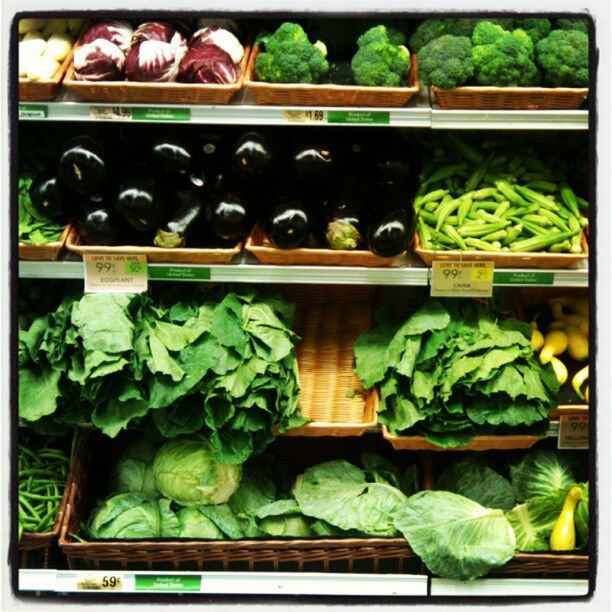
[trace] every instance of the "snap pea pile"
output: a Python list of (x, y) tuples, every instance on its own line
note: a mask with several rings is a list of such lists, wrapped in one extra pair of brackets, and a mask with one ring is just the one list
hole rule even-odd
[(34, 452), (22, 442), (18, 448), (19, 456), (18, 467), (19, 489), (18, 487), (19, 519), (19, 539), (26, 532), (44, 533), (52, 530), (59, 508), (70, 465), (70, 458), (62, 451), (52, 447), (37, 448)]
[(417, 221), (416, 226), (422, 248), (437, 250), (466, 250), (520, 252), (546, 251), (556, 253), (581, 253), (583, 229), (588, 223), (582, 212), (588, 210), (588, 202), (575, 194), (561, 173), (552, 169), (530, 150), (484, 144), (478, 149), (453, 134), (448, 134), (443, 148), (436, 150), (420, 175), (420, 185), (414, 200), (414, 208)]

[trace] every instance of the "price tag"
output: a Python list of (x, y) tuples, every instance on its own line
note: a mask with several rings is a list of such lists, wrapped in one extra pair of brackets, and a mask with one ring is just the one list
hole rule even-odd
[(201, 587), (201, 575), (179, 575), (171, 574), (165, 575), (135, 574), (135, 591), (157, 591), (155, 592), (165, 591), (179, 592), (186, 591), (200, 591)]
[(588, 415), (564, 415), (560, 417), (559, 423), (558, 446), (559, 449), (589, 449), (589, 426)]
[(490, 297), (492, 293), (494, 270), (494, 263), (485, 261), (464, 262), (460, 261), (432, 261), (431, 296), (438, 297)]
[(168, 121), (189, 122), (191, 118), (191, 109), (184, 107), (136, 107), (138, 106), (132, 108), (132, 118), (136, 121)]
[(126, 121), (130, 121), (132, 118), (132, 109), (128, 106), (90, 106), (89, 113), (90, 118), (97, 120)]
[(387, 111), (373, 111), (352, 110), (348, 111), (328, 111), (328, 123), (333, 124), (371, 124), (386, 125), (390, 123), (390, 113)]
[(94, 254), (92, 255), (84, 255), (85, 279), (85, 292), (92, 293), (101, 293), (105, 292), (116, 293), (141, 293), (147, 290), (148, 279), (146, 255), (116, 255)]
[(327, 111), (319, 110), (285, 110), (283, 113), (284, 120), (288, 123), (326, 123), (327, 119)]
[(24, 104), (19, 104), (19, 118), (21, 119), (25, 118), (40, 119), (44, 119), (48, 117), (48, 105)]
[(123, 588), (123, 581), (121, 576), (112, 574), (105, 575), (93, 574), (83, 574), (78, 577), (76, 585), (78, 590), (90, 590), (113, 591), (121, 591)]

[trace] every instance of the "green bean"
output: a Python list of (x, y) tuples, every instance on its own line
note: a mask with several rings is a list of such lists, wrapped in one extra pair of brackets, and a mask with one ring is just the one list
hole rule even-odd
[(40, 516), (38, 513), (30, 503), (20, 495), (19, 498), (19, 504), (22, 504), (28, 511), (33, 516), (38, 520), (40, 520)]

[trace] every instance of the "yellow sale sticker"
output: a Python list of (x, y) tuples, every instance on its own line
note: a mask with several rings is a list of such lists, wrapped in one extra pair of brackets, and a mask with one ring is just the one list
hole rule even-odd
[(494, 263), (490, 261), (442, 261), (434, 260), (432, 264), (431, 287), (431, 295), (435, 297), (491, 297), (493, 284), (494, 270)]
[(589, 420), (588, 415), (562, 415), (559, 420), (558, 449), (589, 449)]
[(83, 256), (85, 272), (85, 293), (101, 292), (122, 293), (141, 293), (147, 290), (148, 282), (146, 255), (121, 255), (99, 254), (89, 254)]

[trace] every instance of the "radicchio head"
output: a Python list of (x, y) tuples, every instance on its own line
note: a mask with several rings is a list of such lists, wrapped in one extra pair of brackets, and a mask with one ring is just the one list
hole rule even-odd
[(122, 50), (115, 44), (105, 39), (101, 38), (82, 45), (75, 49), (73, 58), (75, 77), (76, 80), (98, 81), (111, 81), (122, 80), (125, 60), (125, 56)]
[(190, 47), (180, 63), (178, 80), (182, 82), (200, 83), (233, 84), (239, 79), (240, 71), (227, 53), (215, 45), (209, 44), (198, 44)]
[(185, 50), (177, 52), (171, 44), (160, 40), (146, 40), (132, 48), (127, 57), (125, 65), (125, 74), (127, 79), (131, 81), (152, 82), (161, 82), (176, 81), (180, 61)]
[(158, 21), (153, 21), (140, 24), (133, 34), (131, 41), (133, 47), (145, 41), (160, 41), (168, 43), (174, 48), (186, 47), (187, 41), (183, 34), (174, 27), (170, 23)]
[(89, 27), (81, 39), (81, 44), (86, 44), (98, 39), (104, 39), (113, 43), (122, 50), (125, 55), (129, 51), (133, 32), (131, 25), (125, 21), (114, 20), (96, 23)]
[(236, 36), (231, 32), (218, 26), (209, 26), (201, 29), (194, 33), (190, 40), (190, 46), (203, 45), (214, 45), (220, 48), (224, 51), (229, 54), (233, 62), (238, 65), (242, 59), (244, 54), (244, 48)]

